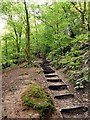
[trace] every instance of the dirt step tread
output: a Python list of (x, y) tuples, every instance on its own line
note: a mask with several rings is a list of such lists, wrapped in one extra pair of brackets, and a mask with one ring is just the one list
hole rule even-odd
[(65, 99), (70, 97), (74, 98), (74, 94), (68, 93), (67, 94), (57, 95), (53, 98), (56, 99), (63, 99), (64, 98)]
[(69, 86), (65, 84), (62, 82), (48, 82), (48, 86), (60, 86), (64, 85), (65, 86)]
[(53, 95), (53, 96), (66, 94), (70, 94), (70, 92), (66, 89), (61, 90), (59, 91), (60, 90), (55, 91), (51, 90), (51, 92)]
[(48, 77), (45, 79), (49, 80), (48, 79), (54, 80), (52, 79), (59, 79), (59, 77), (57, 76), (53, 77)]
[(45, 77), (58, 77), (58, 75), (54, 74), (45, 74)]
[(70, 97), (66, 99), (65, 98), (63, 99), (54, 99), (56, 104), (56, 106), (60, 107), (61, 109), (66, 108), (71, 108), (77, 106), (82, 106), (82, 105), (77, 99)]

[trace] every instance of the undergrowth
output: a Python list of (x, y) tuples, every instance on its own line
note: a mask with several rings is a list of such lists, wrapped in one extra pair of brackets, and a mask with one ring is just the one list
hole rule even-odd
[[(87, 34), (81, 34), (83, 35), (75, 36), (77, 37), (71, 40), (71, 44), (70, 42), (68, 47), (68, 44), (67, 46), (62, 48), (62, 53), (59, 49), (58, 51), (58, 47), (55, 51), (50, 52), (48, 55), (48, 59), (52, 60), (51, 61), (52, 66), (53, 66), (57, 69), (63, 68), (65, 73), (67, 74), (68, 78), (74, 85), (76, 89), (80, 89), (84, 88), (87, 83), (90, 82), (88, 78), (88, 62), (87, 64), (88, 58), (88, 47), (89, 43), (88, 42), (88, 38)], [(71, 48), (69, 49), (65, 50), (67, 49), (65, 48)]]

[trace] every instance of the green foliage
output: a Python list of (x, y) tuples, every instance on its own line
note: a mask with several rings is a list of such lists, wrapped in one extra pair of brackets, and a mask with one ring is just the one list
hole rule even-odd
[[(80, 71), (84, 70), (84, 67), (86, 58), (84, 59), (83, 57), (84, 53), (88, 52), (88, 47), (83, 47), (87, 42), (88, 44), (88, 36), (87, 29), (88, 25), (89, 25), (87, 20), (88, 12), (87, 1), (86, 4), (86, 10), (85, 7), (85, 2), (83, 3), (76, 3), (73, 5), (75, 3), (68, 2), (52, 2), (52, 4), (46, 4), (38, 5), (29, 3), (27, 7), (29, 12), (30, 32), (30, 53), (31, 59), (32, 61), (38, 57), (40, 57), (45, 58), (51, 60), (51, 64), (56, 68), (58, 69), (60, 68), (64, 68), (68, 74), (72, 75), (77, 72)], [(14, 64), (21, 63), (25, 61), (26, 59), (26, 48), (26, 25), (25, 12), (23, 4), (21, 0), (17, 1), (19, 2), (3, 2), (0, 6), (1, 15), (2, 15), (5, 20), (6, 18), (7, 25), (5, 29), (6, 29), (6, 33), (2, 36), (0, 37), (2, 41), (2, 62), (3, 68), (5, 68)], [(86, 81), (87, 78), (85, 74), (75, 82), (76, 86), (83, 86), (82, 84), (84, 80)], [(83, 18), (81, 12), (85, 12)], [(68, 77), (74, 81), (74, 80), (70, 76)], [(79, 9), (80, 11), (77, 10)]]
[(88, 76), (89, 75), (85, 76), (79, 79), (75, 82), (75, 87), (76, 89), (83, 88), (85, 87), (85, 83), (88, 82)]
[(34, 83), (32, 83), (30, 87), (22, 94), (22, 97), (21, 97), (25, 105), (29, 107), (33, 107), (32, 108), (37, 110), (40, 114), (41, 115), (45, 115), (46, 113), (49, 114), (53, 112), (55, 108), (54, 107), (52, 103), (51, 99), (47, 93), (38, 85)]
[(83, 75), (78, 79), (76, 80), (74, 84), (75, 84), (75, 88), (77, 89), (84, 88), (86, 83), (90, 82), (89, 81), (88, 75), (88, 71), (87, 67), (85, 68), (84, 68), (79, 72)]
[[(72, 81), (75, 86), (76, 89), (83, 88), (85, 87), (85, 84), (83, 84), (89, 82), (88, 75), (86, 71), (88, 71), (84, 68), (85, 64), (85, 59), (87, 59), (82, 57), (84, 57), (84, 53), (88, 51), (87, 47), (82, 49), (78, 49), (82, 46), (83, 46), (83, 44), (87, 43), (88, 39), (86, 38), (88, 37), (87, 34), (81, 34), (83, 35), (76, 36), (76, 38), (72, 39), (70, 44), (69, 42), (71, 48), (69, 52), (68, 50), (65, 54), (66, 55), (62, 55), (61, 49), (58, 49), (58, 48), (50, 53), (49, 54), (49, 59), (53, 60), (52, 61), (51, 64), (57, 69), (61, 68), (65, 68), (66, 71), (68, 75), (69, 80)], [(84, 75), (81, 75), (81, 77), (74, 80), (74, 76), (72, 75), (77, 74), (77, 71), (81, 71), (81, 73), (79, 73)], [(64, 50), (64, 46), (62, 46), (62, 44), (61, 45), (63, 48)]]

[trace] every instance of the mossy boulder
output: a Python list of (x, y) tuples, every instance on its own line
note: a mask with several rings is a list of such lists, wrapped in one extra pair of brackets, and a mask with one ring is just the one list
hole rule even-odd
[(55, 109), (55, 108), (50, 97), (49, 97), (48, 93), (46, 93), (44, 89), (40, 88), (42, 87), (36, 84), (37, 83), (32, 83), (22, 95), (21, 97), (23, 101), (24, 105), (29, 106), (27, 107), (32, 107), (32, 108), (37, 110), (38, 111), (40, 115), (49, 115), (53, 113)]

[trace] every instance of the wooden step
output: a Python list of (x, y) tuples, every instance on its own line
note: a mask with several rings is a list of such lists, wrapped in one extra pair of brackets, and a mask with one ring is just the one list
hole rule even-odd
[(52, 78), (54, 79), (49, 78), (48, 77), (47, 82), (62, 82), (62, 80), (58, 78), (56, 79)]
[(53, 70), (43, 70), (44, 74), (55, 73), (55, 71)]
[(63, 84), (64, 85), (50, 85), (48, 88), (51, 90), (58, 90), (67, 89), (67, 85)]
[(42, 66), (42, 67), (44, 74), (55, 73), (55, 72), (51, 67), (47, 66)]
[(74, 94), (68, 93), (69, 94), (58, 95), (53, 98), (55, 99), (63, 99), (74, 98)]
[(75, 106), (73, 107), (60, 109), (60, 112), (63, 113), (69, 113), (74, 114), (72, 113), (77, 114), (84, 112), (87, 112), (88, 110), (88, 108), (83, 106)]

